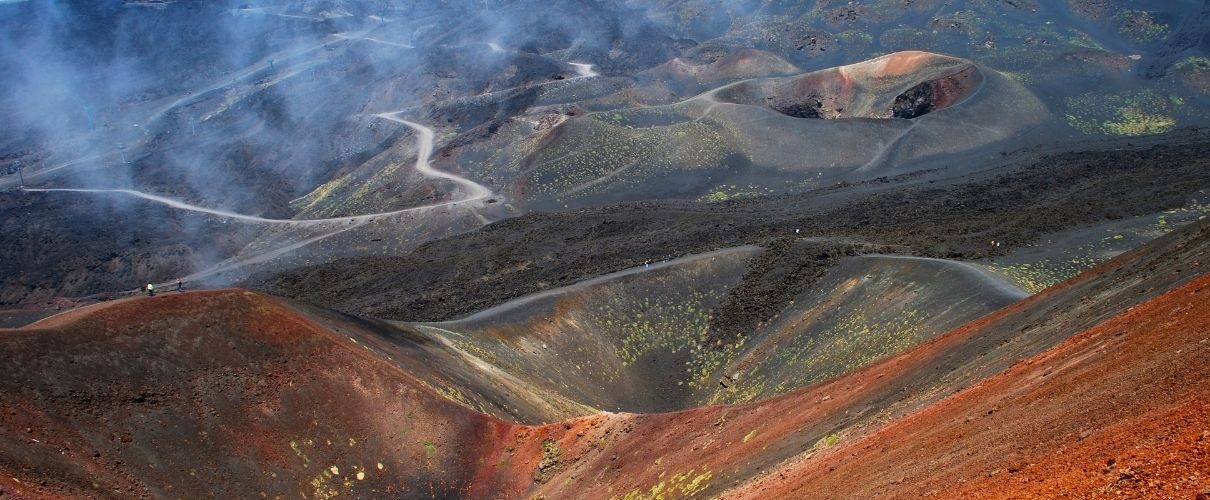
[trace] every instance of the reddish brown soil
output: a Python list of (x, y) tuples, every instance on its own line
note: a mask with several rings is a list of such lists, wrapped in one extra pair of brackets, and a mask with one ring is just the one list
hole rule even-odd
[[(802, 497), (820, 496), (819, 491), (832, 491), (844, 498), (919, 493), (926, 486), (919, 481), (893, 483), (892, 473), (904, 467), (894, 461), (854, 483), (880, 484), (883, 489), (861, 490), (847, 483), (817, 491), (812, 483), (798, 490), (776, 470), (780, 461), (794, 457), (825, 469), (839, 466), (840, 454), (826, 444), (833, 439), (843, 446), (1003, 370), (1035, 364), (1056, 354), (1045, 352), (1079, 330), (1119, 314), (1131, 306), (1205, 271), (1210, 227), (1198, 225), (1113, 260), (1073, 280), (966, 325), (921, 346), (825, 383), (754, 404), (707, 407), (669, 414), (619, 416), (593, 424), (607, 439), (584, 455), (569, 452), (573, 465), (535, 490), (550, 497), (598, 498), (671, 486), (669, 477), (689, 472), (692, 479), (708, 473), (700, 493), (712, 494), (756, 476), (765, 478), (739, 491), (767, 498), (766, 485), (789, 485), (783, 494)], [(1178, 393), (1195, 387), (1201, 372), (1184, 369), (1147, 345), (1133, 349), (1140, 364), (1168, 366), (1187, 383), (1174, 382), (1167, 396), (1139, 400), (1118, 410), (1093, 409), (1124, 420), (1185, 397)], [(1081, 429), (1063, 431), (1061, 435), (1116, 422), (1113, 418), (1095, 418), (1064, 403), (1071, 400), (1078, 409), (1082, 391), (1096, 389), (1101, 381), (1084, 378), (1070, 388), (1071, 394), (1056, 394), (1051, 408), (1072, 422), (1085, 422)], [(928, 470), (937, 465), (919, 458), (958, 460), (966, 450), (939, 449), (920, 453), (910, 446), (900, 448), (899, 460)], [(1019, 408), (1012, 414), (1026, 430), (1039, 425), (1032, 408)], [(1194, 341), (1181, 336), (1165, 339), (1173, 352), (1186, 343), (1185, 357), (1203, 351), (1188, 351), (1210, 332)], [(1210, 317), (1210, 305), (1203, 305), (1209, 291), (1186, 297), (1204, 317)], [(1129, 325), (1137, 312), (1116, 319)], [(1165, 313), (1155, 312), (1147, 320), (1162, 321)], [(1089, 359), (1084, 370), (1102, 367)], [(1204, 277), (1192, 289), (1210, 282)], [(1135, 381), (1148, 379), (1134, 371)], [(879, 473), (885, 476), (882, 484), (875, 481)], [(1012, 364), (1038, 355), (1034, 361)]]
[(942, 109), (950, 106), (970, 96), (977, 87), (982, 77), (973, 66), (925, 83), (932, 87), (935, 98), (933, 109)]
[(96, 303), (95, 299), (88, 298), (76, 299), (57, 297), (50, 300), (25, 304), (11, 308), (0, 309), (0, 328), (20, 328), (44, 319)]
[(773, 477), (756, 481), (736, 491), (736, 497), (804, 496), (916, 498), (923, 491), (941, 498), (1010, 497), (1118, 496), (1157, 498), (1187, 498), (1210, 486), (1210, 388), (1205, 382), (1210, 376), (1210, 277), (1202, 277), (1158, 298), (1134, 308), (976, 386), (892, 424), (878, 432), (823, 454), (793, 463)]
[(991, 496), (1133, 495), (1184, 498), (1207, 487), (1207, 418), (1210, 402), (1210, 276), (1203, 276), (1210, 257), (1210, 226), (1196, 224), (1072, 280), (915, 348), (831, 381), (757, 403), (706, 407), (673, 413), (643, 415), (604, 413), (543, 426), (514, 425), (473, 411), (414, 375), (414, 370), (347, 336), (347, 325), (318, 323), (305, 312), (270, 297), (237, 290), (185, 293), (127, 300), (61, 315), (26, 330), (0, 330), (0, 353), (8, 370), (0, 380), (0, 492), (24, 497), (334, 497), (606, 498), (655, 492), (672, 499), (730, 492), (738, 496), (780, 497)]
[(0, 331), (0, 352), (6, 366), (0, 389), (0, 492), (75, 497), (205, 497), (249, 498), (261, 495), (321, 497), (334, 495), (455, 495), (468, 490), (475, 463), (461, 458), (482, 456), (481, 443), (490, 441), (499, 422), (457, 405), (347, 338), (324, 329), (274, 299), (235, 289), (133, 299), (52, 318), (35, 329)]
[(1205, 424), (1210, 421), (1210, 404), (1202, 400), (1191, 400), (1174, 407), (1142, 415), (1105, 429), (1074, 446), (1063, 446), (1054, 452), (1040, 457), (1028, 467), (1013, 474), (999, 474), (957, 490), (959, 496), (977, 496), (989, 498), (1010, 498), (1011, 495), (1053, 498), (1089, 493), (1140, 498), (1187, 498), (1207, 484), (1206, 471), (1210, 471), (1210, 432)]
[(876, 59), (877, 64), (870, 64), (871, 76), (891, 77), (905, 75), (917, 71), (940, 56), (922, 51), (904, 51), (891, 54), (881, 59)]

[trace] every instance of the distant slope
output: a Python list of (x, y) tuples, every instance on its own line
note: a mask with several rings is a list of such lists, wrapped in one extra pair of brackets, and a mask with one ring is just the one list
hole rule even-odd
[[(618, 201), (669, 198), (705, 198), (717, 192), (734, 195), (739, 184), (749, 195), (797, 191), (842, 180), (859, 180), (904, 172), (909, 163), (920, 169), (920, 160), (944, 158), (1006, 141), (1050, 119), (1046, 106), (1019, 82), (971, 61), (925, 52), (908, 50), (849, 65), (784, 77), (756, 78), (729, 83), (673, 104), (606, 111), (571, 118), (534, 145), (524, 158), (501, 158), (493, 176), (515, 180), (518, 201), (544, 208), (592, 205)], [(1020, 142), (1012, 142), (1000, 148), (1012, 148)]]
[[(1056, 232), (1182, 207), (1209, 187), (1210, 141), (1206, 131), (1190, 131), (1153, 138), (1073, 144), (1078, 152), (1020, 151), (988, 165), (989, 170), (974, 175), (954, 178), (944, 170), (817, 189), (801, 195), (732, 200), (716, 203), (661, 202), (625, 204), (557, 213), (533, 213), (484, 227), (477, 231), (425, 244), (407, 256), (386, 258), (352, 258), (251, 279), (248, 286), (360, 315), (411, 321), (442, 321), (462, 317), (512, 299), (663, 259), (749, 244), (771, 245), (795, 235), (850, 238), (881, 244), (877, 253), (906, 251), (917, 255), (970, 261), (1000, 255), (1029, 246), (1043, 245)], [(990, 240), (1004, 242), (1001, 248), (988, 246)]]
[(374, 117), (388, 112), (433, 128), (437, 139), (433, 168), (491, 188), (497, 202), (489, 208), (384, 219), (339, 233), (230, 224), (235, 220), (104, 199), (101, 193), (45, 194), (0, 191), (0, 222), (10, 236), (1, 243), (0, 303), (26, 305), (52, 297), (109, 293), (152, 281), (204, 276), (221, 286), (246, 276), (245, 271), (276, 272), (352, 256), (389, 257), (535, 208), (556, 211), (623, 200), (722, 200), (791, 193), (938, 167), (960, 172), (987, 164), (988, 157), (1025, 146), (1065, 144), (1088, 137), (1149, 135), (1210, 123), (1210, 70), (1204, 38), (1210, 10), (1198, 0), (1050, 0), (784, 1), (620, 0), (385, 2), (378, 0), (326, 0), (279, 6), (163, 1), (95, 2), (0, 2), (0, 23), (10, 42), (0, 52), (0, 114), (10, 133), (0, 137), (0, 172), (24, 166), (24, 175), (0, 175), (0, 190), (25, 182), (51, 188), (132, 189), (182, 200), (197, 206), (264, 218), (356, 216), (456, 200), (454, 185), (411, 169), (414, 138)]

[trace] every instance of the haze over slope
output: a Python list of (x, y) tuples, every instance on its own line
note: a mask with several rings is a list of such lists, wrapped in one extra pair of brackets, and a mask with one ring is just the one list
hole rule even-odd
[(0, 498), (650, 498), (866, 496), (1133, 496), (1184, 498), (1210, 490), (1206, 475), (1210, 315), (1206, 270), (1210, 239), (1210, 0), (726, 0), (176, 1), (0, 0), (0, 176), (0, 326), (0, 377)]
[[(22, 166), (26, 182), (41, 188), (129, 189), (182, 202), (172, 206), (127, 192), (5, 192), (0, 199), (0, 214), (11, 234), (4, 254), (21, 256), (4, 268), (0, 302), (28, 303), (54, 295), (88, 295), (181, 276), (223, 284), (257, 271), (273, 271), (355, 255), (401, 255), (426, 242), (529, 211), (663, 198), (711, 201), (808, 190), (833, 184), (943, 166), (962, 173), (989, 155), (1029, 145), (1068, 142), (1071, 138), (1154, 134), (1205, 122), (1205, 8), (1191, 0), (1168, 2), (1053, 0), (1023, 2), (662, 2), (389, 2), (340, 0), (279, 5), (257, 2), (90, 2), (58, 0), (0, 4), (0, 23), (6, 27), (0, 59), (13, 70), (0, 79), (0, 113), (9, 132), (0, 145), (0, 168)], [(367, 217), (342, 224), (282, 224), (264, 220), (354, 217), (400, 211), (397, 217)], [(83, 236), (91, 228), (125, 233), (111, 240)], [(59, 248), (88, 248), (80, 256), (62, 255)], [(17, 187), (18, 178), (4, 175), (0, 187)]]

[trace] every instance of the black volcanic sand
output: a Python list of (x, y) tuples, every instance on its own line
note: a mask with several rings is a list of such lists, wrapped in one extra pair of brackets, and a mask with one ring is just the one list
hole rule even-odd
[[(1184, 131), (1157, 138), (1079, 145), (1094, 150), (1081, 152), (1023, 151), (1007, 156), (1002, 166), (959, 178), (946, 177), (945, 169), (811, 191), (803, 194), (716, 203), (666, 202), (634, 203), (556, 213), (535, 213), (496, 223), (474, 232), (422, 245), (409, 256), (389, 258), (353, 258), (250, 279), (246, 284), (276, 294), (328, 306), (353, 314), (411, 321), (438, 321), (456, 318), (528, 294), (667, 258), (748, 244), (777, 248), (798, 237), (852, 238), (878, 247), (876, 251), (965, 260), (989, 257), (1035, 241), (1047, 234), (1109, 220), (1154, 213), (1185, 204), (1192, 193), (1210, 186), (1210, 132)], [(789, 252), (777, 275), (752, 275), (760, 283), (741, 283), (738, 287), (759, 287), (763, 292), (749, 295), (750, 304), (721, 306), (717, 321), (734, 321), (736, 325), (716, 324), (723, 331), (741, 331), (796, 293), (778, 287), (804, 286), (798, 278), (817, 275), (803, 259), (828, 267), (830, 256), (861, 253), (833, 248), (808, 252)], [(988, 248), (991, 239), (1004, 243), (1000, 249)]]
[(0, 304), (32, 303), (57, 296), (77, 296), (104, 290), (113, 292), (136, 289), (150, 281), (161, 281), (185, 275), (194, 269), (217, 261), (240, 248), (255, 236), (257, 228), (248, 224), (228, 223), (223, 219), (179, 210), (119, 195), (81, 196), (74, 193), (38, 193), (0, 192), (0, 228), (4, 236), (0, 239), (0, 276), (6, 277), (0, 284)]
[[(1205, 123), (1205, 73), (1192, 57), (1204, 51), (1206, 8), (1194, 1), (1150, 3), (1139, 0), (1040, 0), (1028, 2), (953, 1), (900, 3), (871, 0), (817, 3), (813, 9), (793, 2), (748, 2), (743, 9), (722, 9), (704, 0), (653, 3), (647, 13), (633, 6), (576, 0), (513, 3), (493, 7), (504, 19), (523, 20), (500, 34), (476, 2), (383, 6), (350, 0), (333, 3), (353, 16), (319, 21), (229, 11), (223, 6), (178, 2), (147, 9), (113, 5), (72, 5), (69, 9), (87, 21), (66, 29), (64, 39), (87, 42), (71, 53), (85, 75), (109, 74), (114, 53), (135, 49), (146, 80), (133, 86), (122, 107), (92, 94), (77, 96), (84, 103), (95, 97), (96, 131), (77, 123), (44, 137), (31, 129), (0, 140), (0, 168), (18, 159), (27, 167), (27, 180), (48, 187), (135, 187), (210, 206), (275, 217), (312, 215), (289, 202), (306, 193), (336, 193), (310, 211), (339, 214), (387, 210), (433, 198), (441, 188), (405, 174), (361, 182), (384, 169), (382, 151), (415, 142), (371, 115), (391, 109), (439, 129), (439, 170), (464, 173), (524, 209), (524, 194), (504, 188), (521, 171), (484, 169), (485, 158), (504, 150), (506, 158), (543, 136), (557, 120), (594, 110), (618, 110), (621, 117), (654, 119), (644, 106), (682, 101), (698, 91), (741, 78), (794, 75), (904, 50), (933, 50), (1003, 71), (1044, 101), (1056, 128), (1032, 131), (1053, 142), (1075, 132), (1060, 118), (1071, 112), (1095, 122), (1118, 120), (1116, 106), (1073, 107), (1065, 99), (1083, 96), (1136, 99), (1142, 89), (1177, 108), (1149, 110), (1182, 124)], [(120, 219), (100, 209), (64, 207), (90, 195), (56, 195), (26, 213), (8, 193), (0, 195), (0, 215), (5, 229), (33, 224), (30, 213), (79, 230), (116, 230), (143, 241), (164, 242), (139, 259), (148, 270), (109, 278), (92, 276), (115, 254), (125, 259), (129, 242), (76, 241), (55, 228), (34, 228), (9, 241), (5, 257), (16, 261), (0, 271), (0, 304), (32, 302), (53, 295), (77, 296), (128, 288), (146, 276), (159, 282), (202, 267), (195, 264), (237, 254), (239, 237), (210, 246), (211, 237), (231, 229), (197, 230), (185, 242), (164, 232), (173, 225), (158, 214)], [(740, 185), (738, 194), (820, 186), (815, 178), (790, 178), (739, 155), (728, 155), (690, 174), (674, 170), (650, 177), (641, 190), (609, 190), (586, 201), (605, 203), (645, 197), (696, 197), (716, 193), (709, 186)], [(904, 142), (888, 148), (884, 163), (898, 165), (928, 146), (954, 146), (954, 136), (917, 126)], [(7, 24), (16, 42), (36, 35), (37, 20), (54, 10), (21, 1), (9, 8), (39, 16), (12, 15)], [(232, 72), (295, 44), (318, 50), (278, 59), (275, 68), (257, 70), (231, 85)], [(984, 95), (1004, 104), (997, 113), (981, 113), (1004, 123), (1028, 107), (991, 87)], [(1166, 27), (1141, 39), (1124, 24), (1143, 9)], [(396, 249), (381, 250), (365, 242), (343, 247), (399, 255), (421, 240), (451, 234), (419, 232)], [(746, 234), (667, 248), (679, 252), (762, 238)], [(650, 77), (682, 63), (715, 67), (700, 76)], [(792, 149), (802, 134), (788, 134), (794, 139), (758, 149), (794, 160), (807, 156)], [(570, 274), (571, 280), (622, 267), (615, 258)], [(273, 264), (317, 263), (330, 252), (321, 248)], [(569, 61), (593, 63), (601, 76), (577, 80)], [(578, 13), (570, 25), (528, 15), (534, 11)], [(166, 110), (136, 131), (114, 131), (115, 124), (138, 123), (161, 107)], [(233, 59), (226, 27), (247, 32)], [(335, 32), (354, 34), (364, 27), (368, 38), (320, 42)], [(64, 122), (82, 122), (80, 114), (39, 111)], [(650, 88), (653, 79), (690, 93), (677, 94)], [(85, 158), (79, 165), (32, 177), (46, 168)], [(746, 138), (769, 136), (749, 123), (743, 126)], [(369, 14), (385, 15), (393, 22), (361, 24)], [(869, 170), (867, 176), (894, 175), (920, 164), (893, 171)], [(126, 146), (131, 165), (117, 164), (120, 146)], [(493, 37), (506, 50), (490, 51), (484, 43)], [(651, 140), (654, 132), (626, 130), (637, 138)], [(500, 301), (490, 296), (459, 311)], [(555, 165), (547, 173), (556, 177), (572, 174)], [(298, 8), (317, 15), (328, 4)], [(627, 164), (602, 162), (609, 172)], [(10, 118), (14, 110), (1, 104), (0, 114)], [(15, 270), (37, 267), (37, 277)], [(629, 266), (650, 256), (637, 257), (624, 258)], [(345, 182), (357, 189), (326, 189)], [(644, 154), (645, 169), (657, 163)], [(448, 317), (439, 311), (423, 318)], [(9, 175), (0, 184), (14, 186)]]

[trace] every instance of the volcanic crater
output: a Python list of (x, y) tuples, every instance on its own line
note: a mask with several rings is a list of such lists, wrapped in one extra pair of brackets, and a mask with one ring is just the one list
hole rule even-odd
[(1120, 0), (821, 0), (814, 2), (678, 0), (514, 0), (237, 2), (0, 1), (0, 124), (0, 360), (0, 498), (573, 498), (577, 499), (1138, 497), (1187, 499), (1210, 495), (1210, 221), (1210, 137), (1209, 2)]
[(808, 73), (792, 77), (766, 79), (729, 85), (718, 90), (713, 94), (719, 101), (737, 104), (762, 105), (788, 116), (817, 119), (874, 118), (880, 119), (895, 118), (911, 119), (958, 104), (981, 89), (984, 77), (981, 69), (969, 61), (923, 52), (899, 52), (860, 63)]

